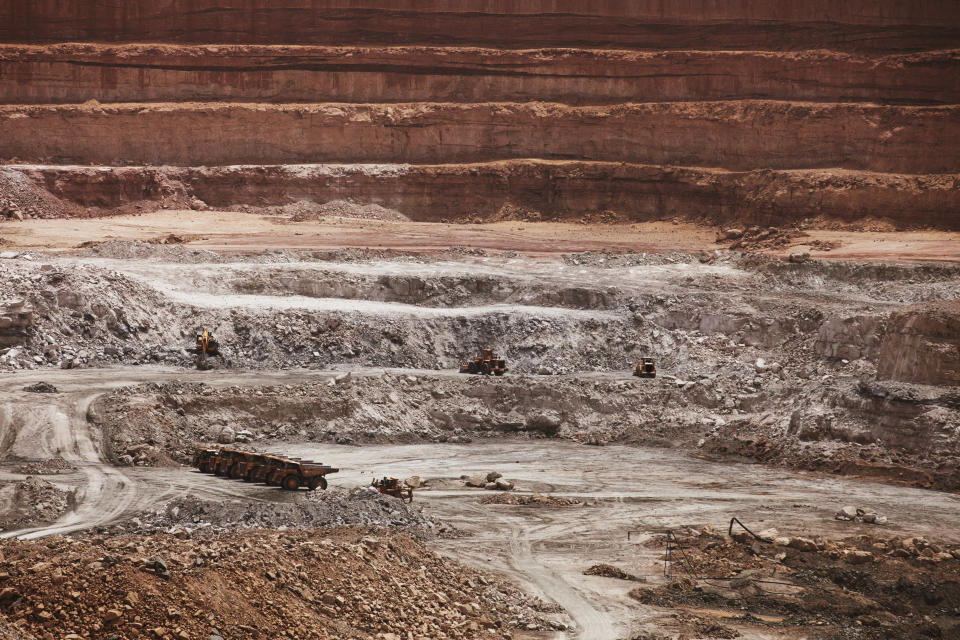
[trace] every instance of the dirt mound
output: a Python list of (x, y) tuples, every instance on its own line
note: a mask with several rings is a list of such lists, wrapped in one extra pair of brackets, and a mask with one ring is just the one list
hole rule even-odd
[(75, 492), (65, 490), (41, 478), (29, 477), (20, 482), (8, 483), (0, 489), (0, 502), (3, 506), (0, 511), (3, 515), (0, 519), (0, 527), (6, 530), (13, 530), (51, 523), (76, 504)]
[(583, 572), (584, 575), (599, 576), (631, 581), (646, 581), (634, 575), (626, 572), (619, 568), (608, 564), (597, 564), (590, 567)]
[[(807, 631), (816, 624), (819, 638), (848, 638), (849, 628), (863, 629), (862, 638), (907, 638), (954, 637), (960, 630), (952, 613), (960, 603), (960, 551), (920, 538), (879, 538), (863, 536), (838, 540), (782, 536), (771, 530), (767, 542), (760, 542), (743, 532), (730, 538), (707, 531), (675, 541), (672, 569), (675, 580), (663, 586), (649, 589), (637, 588), (630, 594), (642, 603), (657, 606), (689, 605), (731, 611), (730, 620), (758, 630), (774, 623), (784, 634), (794, 629)], [(667, 541), (661, 536), (656, 542), (663, 547)]]
[(410, 219), (400, 212), (377, 204), (363, 204), (342, 200), (335, 200), (320, 204), (309, 201), (303, 200), (291, 204), (267, 209), (272, 213), (283, 215), (289, 215), (291, 221), (298, 222), (309, 220), (318, 220), (331, 217), (353, 218), (367, 220), (378, 220), (401, 221)]
[[(782, 248), (796, 243), (798, 239), (808, 237), (806, 233), (797, 229), (768, 227), (764, 229), (753, 225), (745, 230), (736, 228), (729, 228), (720, 232), (717, 237), (717, 243), (727, 244), (728, 248), (732, 250), (753, 251), (768, 250)], [(817, 247), (822, 248), (824, 243), (818, 243)]]
[(0, 167), (0, 222), (7, 220), (14, 221), (35, 218), (58, 218), (72, 216), (82, 216), (78, 206), (62, 200), (37, 183), (23, 171)]
[(105, 241), (83, 249), (79, 255), (92, 257), (118, 259), (152, 260), (162, 262), (185, 263), (204, 263), (225, 261), (222, 256), (214, 252), (182, 246), (182, 240), (174, 236), (174, 241), (168, 236), (153, 242), (118, 240)]
[[(168, 503), (157, 512), (140, 516), (134, 521), (117, 525), (116, 530), (147, 534), (167, 530), (177, 530), (206, 535), (229, 530), (292, 528), (304, 529), (348, 525), (373, 526), (407, 530), (416, 535), (440, 533), (450, 527), (430, 520), (418, 508), (365, 487), (349, 490), (333, 488), (326, 491), (299, 492), (288, 502), (243, 502), (203, 500), (193, 496), (179, 498)], [(200, 482), (221, 482), (221, 479), (203, 477)]]
[(500, 493), (497, 494), (485, 496), (478, 501), (482, 504), (523, 505), (523, 506), (532, 505), (551, 507), (563, 507), (583, 504), (577, 499), (559, 498), (551, 495)]
[(38, 393), (58, 393), (58, 389), (53, 385), (46, 382), (41, 381), (24, 387), (24, 391)]
[(77, 468), (60, 457), (46, 459), (22, 464), (13, 468), (14, 473), (26, 475), (54, 475), (75, 470)]
[(335, 529), (306, 531), (229, 533), (204, 541), (161, 535), (75, 540), (56, 538), (41, 542), (3, 541), (0, 545), (10, 576), (0, 591), (0, 615), (28, 639), (86, 633), (127, 638), (148, 636), (160, 639), (223, 637), (244, 640), (289, 636), (310, 640), (397, 638), (416, 628), (430, 637), (465, 638), (497, 636), (507, 638), (518, 623), (538, 630), (547, 626), (526, 597), (495, 579), (436, 556), (410, 537), (377, 529)]

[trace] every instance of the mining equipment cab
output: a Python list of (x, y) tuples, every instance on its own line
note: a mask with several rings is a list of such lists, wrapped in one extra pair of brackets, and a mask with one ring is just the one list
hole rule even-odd
[(202, 331), (197, 333), (195, 351), (201, 361), (205, 361), (208, 356), (220, 356), (219, 344), (214, 335), (206, 329), (202, 329)]
[(218, 453), (214, 458), (213, 473), (219, 476), (230, 476), (231, 470), (236, 462), (246, 451), (232, 448), (221, 448)]
[(233, 479), (241, 479), (248, 482), (253, 482), (253, 472), (257, 467), (265, 464), (267, 460), (272, 454), (243, 451), (231, 467), (229, 476)]
[(398, 498), (408, 503), (413, 501), (413, 488), (402, 484), (398, 478), (383, 477), (379, 479), (375, 479), (371, 482), (371, 486), (375, 487), (380, 493)]
[(656, 378), (656, 368), (655, 361), (650, 358), (642, 358), (640, 362), (634, 367), (633, 375), (642, 378)]
[(192, 466), (196, 467), (200, 472), (207, 473), (212, 473), (214, 461), (220, 449), (208, 447), (196, 447), (192, 462)]
[(460, 362), (459, 373), (502, 376), (507, 370), (506, 361), (497, 354), (491, 349), (482, 349), (480, 354), (476, 356), (471, 360)]

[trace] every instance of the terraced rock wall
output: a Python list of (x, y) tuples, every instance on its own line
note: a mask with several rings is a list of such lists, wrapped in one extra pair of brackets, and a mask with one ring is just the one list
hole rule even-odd
[(814, 0), (798, 3), (775, 0), (694, 0), (686, 2), (600, 0), (587, 2), (580, 0), (291, 0), (279, 7), (269, 0), (136, 0), (119, 3), (102, 0), (69, 4), (56, 0), (3, 0), (0, 4), (0, 40), (14, 42), (93, 41), (126, 42), (255, 43), (493, 44), (499, 47), (552, 46), (648, 49), (729, 49), (752, 50), (816, 49), (923, 50), (960, 44), (960, 7), (950, 0), (910, 0), (891, 2)]
[(304, 198), (386, 203), (419, 220), (496, 215), (507, 202), (549, 217), (579, 217), (609, 210), (630, 221), (670, 217), (779, 223), (808, 218), (884, 219), (899, 227), (960, 228), (957, 200), (960, 126), (960, 6), (952, 2), (775, 2), (771, 0), (664, 2), (586, 2), (573, 0), (377, 2), (293, 0), (278, 8), (263, 0), (65, 3), (0, 1), (0, 160), (55, 193), (81, 206), (111, 207), (110, 202), (157, 198), (155, 190), (130, 191), (127, 177), (89, 181), (83, 170), (58, 165), (118, 167), (147, 165), (193, 167), (176, 173), (190, 196), (215, 206), (282, 204)]

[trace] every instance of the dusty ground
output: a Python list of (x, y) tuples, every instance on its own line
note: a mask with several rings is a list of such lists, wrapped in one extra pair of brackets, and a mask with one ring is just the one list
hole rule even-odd
[[(189, 246), (215, 251), (252, 252), (274, 249), (329, 250), (350, 247), (433, 253), (457, 246), (499, 251), (517, 251), (530, 255), (598, 250), (632, 252), (711, 251), (718, 248), (716, 229), (684, 223), (654, 222), (625, 225), (557, 223), (528, 223), (506, 222), (472, 225), (364, 220), (347, 218), (293, 223), (274, 216), (214, 211), (162, 211), (145, 215), (121, 216), (84, 220), (68, 219), (32, 220), (0, 226), (3, 250), (72, 249), (83, 243), (110, 240), (164, 240), (172, 234), (188, 242)], [(773, 251), (776, 256), (805, 251), (818, 258), (887, 261), (960, 261), (960, 233), (940, 231), (895, 232), (809, 229), (807, 238), (799, 238), (789, 246)], [(815, 241), (836, 244), (837, 248), (825, 252), (809, 246)]]
[[(506, 612), (498, 599), (477, 601), (487, 617), (498, 615), (497, 633), (561, 638), (811, 637), (789, 602), (704, 600), (702, 585), (686, 585), (679, 601), (663, 575), (664, 530), (712, 527), (721, 532), (734, 515), (755, 530), (776, 527), (783, 536), (838, 540), (863, 534), (885, 539), (922, 536), (941, 549), (956, 549), (958, 413), (955, 388), (877, 378), (891, 314), (903, 308), (922, 318), (923, 303), (957, 297), (959, 277), (952, 234), (805, 230), (790, 241), (842, 243), (812, 259), (782, 259), (808, 247), (775, 241), (766, 254), (727, 248), (715, 230), (667, 223), (603, 227), (516, 222), (457, 226), (340, 218), (293, 223), (247, 213), (172, 212), (151, 216), (86, 220), (34, 220), (0, 227), (10, 241), (0, 262), (9, 296), (21, 299), (0, 336), (15, 343), (0, 350), (0, 439), (4, 444), (0, 473), (8, 508), (6, 537), (25, 539), (9, 552), (33, 559), (52, 534), (90, 540), (90, 549), (58, 540), (53, 550), (70, 563), (96, 557), (100, 540), (137, 541), (180, 556), (186, 541), (230, 545), (248, 528), (365, 525), (407, 532), (444, 556), (497, 573), (532, 597), (530, 608)], [(203, 475), (183, 466), (194, 443), (239, 437), (251, 447), (321, 460), (340, 468), (327, 495), (311, 496)], [(426, 478), (412, 508), (364, 498), (356, 489), (383, 475)], [(460, 357), (488, 343), (505, 353), (511, 370), (501, 379), (456, 374)], [(224, 355), (209, 371), (197, 371), (188, 348), (198, 324), (213, 328), (224, 343)], [(9, 624), (45, 620), (17, 574), (17, 596), (0, 604)], [(928, 615), (947, 638), (956, 623), (949, 608), (916, 604), (871, 630), (910, 623), (906, 614)], [(459, 476), (498, 471), (517, 486), (507, 495), (466, 488)], [(913, 582), (953, 580), (953, 558), (913, 567)], [(876, 510), (888, 519), (883, 526), (833, 519), (837, 510), (850, 504)], [(210, 623), (186, 617), (157, 619), (142, 615), (141, 623), (191, 635)], [(117, 584), (141, 584), (141, 553), (110, 567)], [(28, 475), (47, 506), (33, 510), (13, 507)], [(659, 376), (649, 381), (630, 376), (632, 363), (646, 353), (658, 359)], [(830, 617), (817, 637), (836, 638), (857, 616)], [(636, 576), (642, 583), (583, 572), (602, 563)], [(249, 609), (247, 628), (274, 629), (278, 619)], [(897, 258), (884, 263), (840, 259), (847, 246), (853, 253)], [(88, 613), (67, 609), (50, 628), (63, 629)], [(629, 594), (637, 586), (666, 594), (642, 602)], [(855, 568), (883, 578), (887, 559)], [(927, 358), (952, 344), (948, 335), (923, 352)], [(294, 617), (295, 603), (277, 598), (274, 606)], [(276, 553), (288, 539), (267, 542), (264, 553)], [(167, 607), (197, 607), (179, 594)], [(920, 361), (898, 370), (924, 370)]]
[[(627, 637), (647, 629), (684, 634), (694, 623), (665, 606), (642, 606), (627, 595), (636, 583), (580, 574), (594, 563), (607, 562), (642, 578), (652, 586), (663, 584), (661, 559), (665, 548), (654, 540), (666, 529), (712, 525), (719, 530), (735, 515), (755, 530), (775, 527), (784, 535), (841, 538), (862, 533), (887, 536), (924, 536), (941, 544), (960, 545), (954, 526), (960, 506), (955, 495), (727, 462), (711, 462), (678, 450), (612, 445), (595, 448), (575, 441), (540, 440), (480, 441), (465, 444), (369, 445), (363, 447), (272, 441), (270, 447), (342, 467), (331, 479), (337, 487), (361, 486), (382, 475), (419, 475), (429, 482), (414, 500), (434, 520), (460, 531), (459, 536), (438, 538), (430, 545), (447, 555), (506, 574), (529, 593), (562, 606), (567, 615), (553, 618), (578, 630), (577, 637), (596, 638)], [(42, 537), (54, 533), (80, 532), (124, 523), (129, 532), (132, 516), (148, 523), (151, 514), (190, 495), (219, 502), (239, 500), (234, 510), (202, 512), (198, 522), (189, 517), (180, 527), (228, 526), (244, 503), (289, 502), (292, 496), (281, 490), (197, 474), (189, 468), (115, 468), (83, 443), (97, 439), (98, 427), (87, 420), (91, 400), (103, 392), (132, 382), (201, 381), (211, 373), (140, 368), (7, 373), (1, 384), (17, 403), (4, 406), (4, 441), (11, 443), (7, 460), (58, 455), (78, 466), (78, 471), (57, 475), (57, 482), (82, 486), (79, 508), (50, 527), (6, 532), (8, 536)], [(480, 501), (491, 493), (463, 487), (459, 475), (496, 470), (517, 484), (517, 495), (543, 494), (580, 501), (581, 505), (557, 506), (485, 504)], [(286, 385), (315, 376), (331, 381), (333, 374), (301, 372), (269, 373), (217, 373), (222, 385)], [(834, 520), (834, 512), (849, 503), (872, 508), (889, 518), (884, 527)], [(744, 618), (722, 622), (749, 637), (795, 637), (789, 626), (764, 624)], [(60, 394), (33, 394), (16, 390), (40, 378), (54, 382)], [(5, 477), (16, 478), (11, 464)]]

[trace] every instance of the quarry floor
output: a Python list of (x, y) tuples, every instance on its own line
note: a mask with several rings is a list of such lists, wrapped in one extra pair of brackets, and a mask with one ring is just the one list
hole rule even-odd
[[(767, 290), (757, 274), (733, 262), (631, 263), (620, 269), (601, 264), (607, 253), (691, 253), (717, 250), (716, 229), (666, 222), (625, 225), (595, 225), (505, 222), (469, 226), (339, 218), (295, 223), (273, 216), (225, 212), (168, 211), (142, 216), (27, 221), (0, 225), (1, 251), (19, 252), (17, 278), (38, 282), (54, 273), (84, 279), (76, 301), (59, 301), (46, 310), (50, 331), (62, 331), (97, 298), (124, 311), (131, 326), (161, 312), (182, 314), (175, 327), (158, 315), (157, 343), (189, 340), (196, 309), (214, 320), (271, 329), (276, 353), (285, 353), (284, 326), (296, 312), (314, 322), (321, 314), (350, 314), (344, 326), (370, 326), (378, 341), (387, 324), (420, 354), (424, 344), (457, 342), (456, 321), (478, 335), (496, 335), (498, 325), (485, 324), (487, 317), (512, 316), (536, 323), (523, 370), (498, 382), (533, 384), (562, 395), (572, 386), (604, 385), (592, 399), (638, 381), (620, 368), (622, 336), (667, 335), (662, 348), (684, 355), (664, 361), (660, 379), (640, 382), (645, 397), (629, 408), (641, 429), (645, 412), (666, 407), (664, 446), (654, 448), (641, 438), (628, 445), (605, 438), (605, 446), (588, 446), (566, 432), (561, 439), (488, 437), (461, 444), (425, 440), (415, 444), (364, 442), (357, 446), (272, 437), (269, 448), (342, 467), (330, 481), (333, 486), (358, 487), (379, 476), (419, 476), (429, 481), (414, 503), (465, 535), (436, 538), (430, 546), (449, 557), (506, 575), (524, 591), (563, 608), (568, 631), (536, 631), (531, 637), (600, 639), (645, 637), (647, 631), (687, 633), (673, 609), (641, 604), (627, 595), (635, 583), (582, 574), (591, 564), (608, 563), (643, 578), (651, 586), (663, 585), (663, 548), (653, 538), (670, 529), (710, 526), (722, 532), (734, 516), (755, 530), (776, 527), (782, 535), (839, 538), (858, 535), (925, 536), (951, 546), (960, 544), (958, 495), (720, 458), (692, 446), (721, 413), (726, 417), (787, 417), (795, 395), (816, 393), (838, 381), (851, 385), (873, 366), (864, 361), (824, 360), (808, 352), (810, 339), (790, 324), (806, 305), (851, 314), (880, 314), (900, 303), (955, 293), (956, 274), (934, 275), (916, 285), (839, 275), (793, 279), (784, 291)], [(361, 396), (374, 393), (361, 382), (413, 376), (426, 388), (463, 383), (455, 370), (414, 361), (401, 370), (404, 352), (392, 353), (393, 363), (375, 367), (350, 353), (330, 367), (252, 370), (259, 352), (248, 350), (243, 366), (224, 365), (212, 371), (195, 371), (181, 353), (181, 366), (154, 366), (128, 348), (134, 338), (109, 324), (97, 334), (56, 333), (92, 351), (87, 368), (59, 369), (54, 356), (34, 370), (0, 373), (0, 440), (4, 445), (0, 484), (24, 480), (15, 468), (23, 462), (62, 458), (74, 469), (46, 478), (60, 487), (77, 490), (77, 505), (53, 522), (4, 532), (1, 536), (34, 539), (85, 532), (129, 520), (187, 495), (211, 501), (288, 502), (297, 498), (281, 490), (202, 475), (185, 466), (117, 466), (91, 413), (96, 402), (127, 386), (142, 383), (205, 383), (215, 389), (314, 384), (324, 387), (349, 370)], [(361, 248), (401, 254), (447, 253), (437, 262), (370, 260), (211, 263), (122, 256), (77, 254), (78, 245), (109, 240), (162, 242), (172, 234), (184, 248), (250, 255), (273, 250), (319, 251)], [(853, 262), (960, 262), (960, 233), (811, 230), (803, 240), (840, 243), (833, 251), (811, 251), (814, 257)], [(557, 336), (595, 331), (609, 356), (591, 362), (592, 350), (565, 375), (536, 375), (540, 347), (551, 342)], [(482, 490), (465, 488), (460, 476), (496, 471), (517, 484), (517, 495), (539, 493), (583, 503), (564, 507), (481, 504)], [(775, 317), (773, 333), (748, 346), (741, 321), (739, 338), (682, 324), (699, 306), (736, 319), (754, 314)], [(807, 638), (804, 629), (740, 622), (727, 622), (746, 638)], [(890, 518), (884, 528), (833, 519), (837, 510), (849, 504), (872, 508)], [(383, 298), (401, 288), (382, 284), (387, 275), (438, 288), (446, 297), (418, 299), (412, 285), (407, 299)], [(652, 328), (637, 300), (679, 296), (673, 316), (663, 310)], [(707, 373), (723, 393), (701, 399), (686, 386)], [(599, 431), (620, 419), (585, 403), (585, 420)], [(106, 364), (104, 347), (114, 345), (139, 364)], [(594, 304), (568, 292), (603, 288), (611, 298)], [(335, 293), (304, 290), (303, 282), (345, 282)], [(601, 253), (562, 268), (557, 255), (588, 251)], [(59, 394), (27, 393), (23, 387), (41, 381), (55, 385)], [(799, 243), (770, 251), (780, 256), (810, 249)], [(437, 327), (420, 343), (416, 331), (429, 320)], [(468, 254), (475, 249), (506, 252), (489, 258)], [(494, 278), (503, 289), (470, 285)], [(763, 366), (763, 360), (783, 362), (783, 372)], [(437, 349), (436, 361), (450, 359), (450, 348)], [(724, 405), (724, 397), (760, 405)], [(466, 248), (464, 256), (450, 257), (451, 248)], [(813, 359), (820, 368), (800, 375)], [(726, 368), (737, 359), (736, 376)]]
[[(420, 252), (439, 251), (456, 246), (493, 250), (516, 251), (526, 254), (600, 251), (658, 252), (716, 250), (716, 229), (687, 223), (651, 222), (622, 225), (601, 224), (497, 222), (472, 225), (344, 218), (297, 222), (277, 216), (225, 211), (170, 211), (87, 219), (40, 219), (0, 225), (1, 249), (72, 249), (83, 243), (110, 240), (161, 240), (173, 233), (196, 247), (214, 251), (251, 252), (275, 249), (313, 250), (351, 247)], [(770, 253), (777, 255), (807, 251), (814, 257), (839, 260), (908, 262), (913, 261), (960, 261), (960, 233), (943, 231), (886, 231), (879, 225), (861, 225), (855, 230), (809, 229), (808, 236)], [(829, 251), (811, 249), (809, 242), (835, 243), (836, 248)]]
[[(647, 627), (669, 632), (673, 625), (671, 610), (641, 605), (626, 596), (633, 583), (582, 574), (589, 565), (607, 562), (643, 578), (652, 586), (663, 584), (663, 550), (650, 539), (672, 528), (711, 526), (721, 531), (734, 516), (755, 530), (776, 527), (783, 535), (841, 537), (876, 533), (876, 526), (834, 520), (835, 511), (846, 504), (869, 505), (890, 518), (883, 535), (926, 536), (950, 544), (960, 543), (960, 533), (953, 525), (960, 516), (960, 496), (920, 490), (691, 456), (685, 451), (613, 445), (598, 447), (567, 441), (541, 440), (451, 444), (345, 446), (309, 443), (272, 443), (290, 454), (323, 461), (343, 469), (330, 480), (337, 486), (362, 486), (383, 475), (420, 475), (428, 486), (416, 493), (416, 504), (467, 535), (437, 539), (432, 545), (441, 553), (476, 566), (503, 573), (529, 593), (560, 605), (579, 630), (573, 637), (595, 639), (629, 637)], [(95, 439), (85, 418), (92, 398), (118, 386), (140, 382), (191, 381), (210, 377), (205, 373), (140, 367), (9, 374), (0, 376), (0, 388), (18, 407), (4, 406), (3, 441), (13, 443), (28, 439), (40, 447), (36, 457), (59, 455), (78, 466), (77, 471), (52, 478), (58, 485), (82, 487), (77, 510), (52, 525), (2, 534), (30, 538), (75, 532), (129, 518), (187, 494), (213, 500), (292, 501), (297, 497), (279, 489), (204, 475), (186, 467), (117, 469), (105, 463), (89, 445)], [(517, 484), (516, 494), (539, 493), (578, 500), (582, 504), (564, 507), (491, 505), (478, 502), (487, 492), (463, 487), (459, 477), (495, 470)], [(214, 384), (284, 384), (301, 379), (331, 380), (335, 372), (237, 373), (222, 375)], [(803, 637), (797, 630), (743, 624), (736, 626), (744, 638)], [(22, 385), (41, 380), (55, 384), (61, 393), (54, 395), (20, 393)], [(6, 482), (17, 478), (6, 463), (0, 477)], [(562, 632), (542, 637), (570, 637)], [(355, 371), (358, 377), (376, 372)]]

